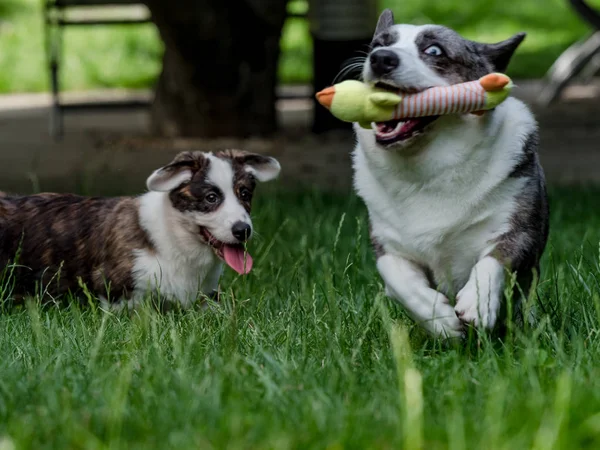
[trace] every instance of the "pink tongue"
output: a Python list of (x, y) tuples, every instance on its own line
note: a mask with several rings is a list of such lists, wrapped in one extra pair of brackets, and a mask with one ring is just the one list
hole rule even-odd
[(250, 272), (252, 268), (253, 264), (253, 260), (251, 256), (245, 251), (243, 246), (239, 245), (234, 246), (225, 244), (223, 250), (225, 262), (233, 269), (240, 274), (246, 274)]

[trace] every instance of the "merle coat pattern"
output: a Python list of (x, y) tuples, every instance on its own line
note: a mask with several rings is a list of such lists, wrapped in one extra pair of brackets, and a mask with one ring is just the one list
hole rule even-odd
[[(42, 294), (55, 298), (67, 293), (79, 293), (83, 286), (102, 301), (121, 306), (134, 306), (145, 297), (149, 289), (159, 292), (161, 298), (187, 306), (204, 294), (209, 295), (216, 291), (226, 253), (235, 254), (252, 235), (251, 204), (256, 182), (271, 180), (278, 175), (280, 168), (276, 159), (237, 150), (229, 150), (214, 153), (182, 152), (169, 164), (155, 171), (146, 181), (150, 192), (134, 197), (102, 198), (53, 193), (24, 196), (0, 194), (0, 264), (12, 290), (11, 295), (19, 300), (26, 295)], [(233, 267), (244, 272), (248, 271), (233, 260)]]
[[(505, 319), (504, 287), (506, 274), (517, 272), (520, 292), (528, 292), (547, 241), (549, 212), (544, 176), (537, 154), (538, 138), (537, 123), (525, 105), (511, 97), (494, 110), (479, 116), (468, 114), (412, 119), (376, 124), (369, 131), (356, 126), (357, 143), (354, 153), (355, 187), (369, 210), (371, 234), (379, 272), (385, 284), (387, 294), (402, 304), (409, 315), (432, 334), (444, 337), (463, 337), (466, 324), (489, 329), (500, 329)], [(488, 73), (505, 71), (513, 54), (526, 35), (521, 33), (499, 43), (485, 44), (464, 39), (453, 30), (437, 25), (395, 25), (392, 12), (386, 9), (380, 17), (363, 71), (364, 81), (407, 92), (417, 92), (428, 88), (475, 80)]]

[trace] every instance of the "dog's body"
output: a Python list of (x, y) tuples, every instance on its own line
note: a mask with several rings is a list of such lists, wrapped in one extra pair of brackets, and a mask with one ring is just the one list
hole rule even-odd
[(40, 293), (54, 296), (77, 291), (83, 283), (90, 292), (113, 305), (134, 306), (152, 290), (165, 300), (189, 306), (204, 294), (209, 295), (217, 290), (224, 260), (239, 273), (247, 273), (251, 268), (251, 259), (245, 252), (242, 245), (252, 234), (250, 214), (251, 199), (256, 180), (267, 181), (279, 175), (279, 165), (275, 159), (238, 151), (211, 153), (181, 153), (172, 163), (154, 172), (148, 179), (149, 192), (137, 197), (107, 198), (93, 198), (59, 194), (44, 194), (17, 197), (7, 195), (0, 197), (0, 264), (6, 268), (5, 277), (13, 275), (15, 296)]
[[(491, 329), (495, 327), (502, 308), (506, 269), (517, 272), (521, 289), (527, 293), (533, 271), (537, 269), (548, 237), (548, 212), (544, 176), (537, 157), (537, 124), (526, 106), (517, 100), (510, 98), (494, 110), (482, 116), (461, 115), (374, 125), (373, 131), (355, 127), (358, 142), (354, 154), (355, 188), (367, 205), (378, 269), (385, 283), (387, 294), (401, 302), (411, 316), (433, 334), (451, 337), (462, 336), (465, 322)], [(466, 41), (450, 30), (436, 26), (393, 25), (391, 13), (387, 10), (381, 16), (373, 42), (373, 49), (363, 73), (365, 79), (409, 91), (473, 80), (492, 71), (503, 71), (522, 36), (491, 46)], [(456, 295), (457, 305), (452, 308), (448, 298)]]

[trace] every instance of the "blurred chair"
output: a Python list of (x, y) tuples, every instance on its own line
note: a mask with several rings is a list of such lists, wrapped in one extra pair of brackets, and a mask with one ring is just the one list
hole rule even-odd
[[(358, 79), (362, 70), (362, 64), (366, 56), (376, 26), (378, 14), (378, 0), (309, 0), (309, 8), (308, 15), (313, 44), (313, 83), (314, 93), (334, 83), (350, 78)], [(351, 129), (352, 125), (338, 120), (325, 109), (319, 105), (313, 95), (314, 110), (312, 130), (315, 134), (337, 129)]]
[(592, 26), (594, 32), (588, 37), (574, 44), (562, 53), (557, 59), (549, 70), (546, 76), (546, 82), (540, 94), (539, 101), (542, 105), (548, 106), (559, 98), (562, 92), (574, 78), (580, 75), (586, 80), (590, 80), (600, 69), (600, 14), (589, 6), (584, 0), (569, 0), (570, 4), (582, 19)]
[[(150, 12), (141, 1), (129, 0), (43, 0), (45, 4), (44, 13), (46, 48), (47, 59), (49, 67), (53, 101), (50, 119), (50, 132), (55, 138), (63, 135), (63, 114), (70, 110), (123, 106), (127, 107), (142, 106), (149, 105), (144, 102), (131, 101), (119, 103), (61, 103), (60, 96), (60, 68), (62, 48), (62, 37), (63, 29), (68, 26), (129, 25), (141, 24), (150, 22)], [(107, 6), (118, 7), (115, 14), (106, 14)], [(74, 13), (84, 10), (84, 14), (77, 17)]]

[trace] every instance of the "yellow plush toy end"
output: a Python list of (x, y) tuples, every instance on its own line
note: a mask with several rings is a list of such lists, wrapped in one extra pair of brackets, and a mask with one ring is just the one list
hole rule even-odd
[(356, 80), (347, 80), (316, 93), (316, 97), (319, 103), (329, 109), (333, 115), (342, 120), (348, 122), (352, 122), (356, 121), (364, 128), (370, 128), (372, 122), (379, 122), (386, 121), (393, 116), (396, 106), (402, 101), (402, 97), (388, 91), (374, 87)]

